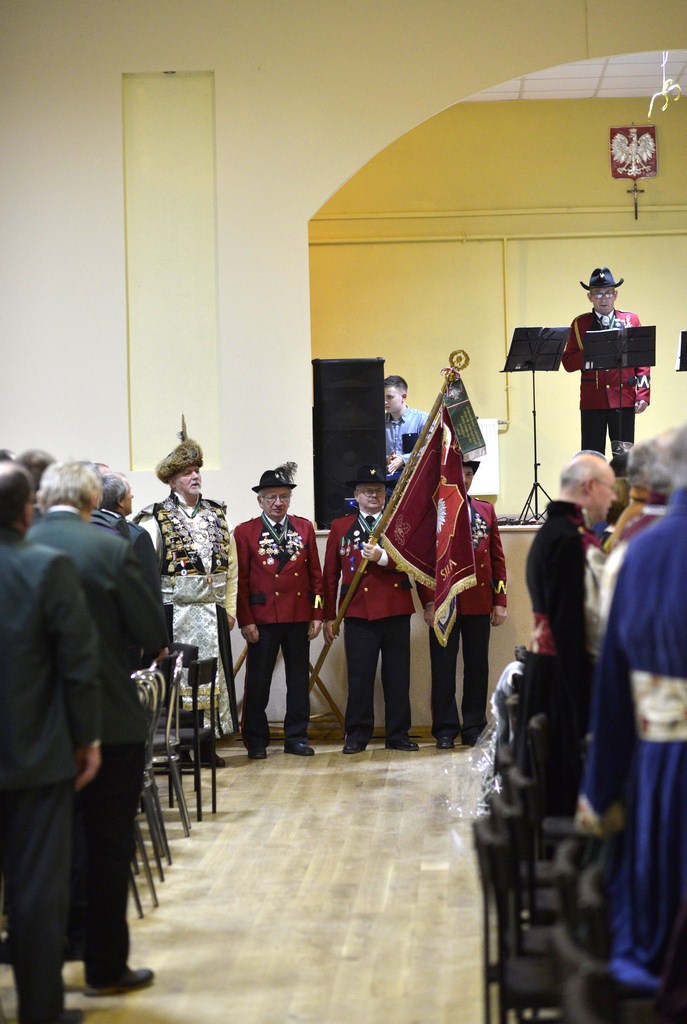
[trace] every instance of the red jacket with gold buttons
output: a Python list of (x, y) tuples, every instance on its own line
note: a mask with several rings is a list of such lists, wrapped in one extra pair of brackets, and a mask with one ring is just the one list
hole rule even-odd
[[(495, 508), (488, 502), (469, 497), (475, 561), (476, 586), (463, 591), (456, 598), (458, 615), (483, 615), (491, 613), (495, 605), (507, 606), (506, 592), (507, 582), (505, 558), (499, 532)], [(418, 593), (423, 606), (434, 600), (434, 590), (418, 584)]]
[(233, 530), (237, 551), (238, 571), (237, 620), (240, 628), (253, 624), (305, 622), (322, 619), (322, 576), (314, 529), (311, 521), (289, 514), (284, 550), (280, 554), (268, 549), (274, 548), (261, 516), (241, 524)]
[[(621, 370), (584, 370), (584, 337), (588, 331), (594, 329), (597, 322), (594, 312), (590, 312), (577, 317), (572, 324), (562, 359), (564, 367), (568, 372), (581, 371), (580, 394), (580, 410), (616, 409), (620, 407), (620, 386), (622, 373), (622, 408), (633, 408), (636, 401), (641, 400), (650, 403), (650, 367), (646, 366), (626, 368)], [(637, 314), (615, 310), (614, 317), (615, 325), (631, 327), (641, 326)]]
[[(396, 615), (410, 614), (414, 612), (411, 583), (406, 574), (398, 569), (390, 557), (388, 564), (383, 568), (377, 563), (369, 562), (346, 611), (346, 616), (374, 620)], [(360, 545), (369, 535), (360, 527), (357, 513), (336, 519), (332, 522), (326, 548), (324, 567), (324, 618), (331, 621), (336, 617), (338, 589), (341, 580), (341, 598), (344, 597), (362, 559)]]

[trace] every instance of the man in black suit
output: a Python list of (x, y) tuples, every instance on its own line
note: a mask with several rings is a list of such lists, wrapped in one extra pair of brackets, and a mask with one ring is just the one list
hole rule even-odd
[(27, 471), (15, 463), (0, 466), (0, 597), (0, 757), (0, 866), (6, 878), (9, 907), (9, 953), (14, 967), (21, 1024), (81, 1021), (81, 1011), (63, 1009), (62, 965), (69, 898), (73, 789), (81, 790), (95, 775), (99, 767), (101, 718), (97, 636), (76, 571), (68, 558), (52, 549), (24, 540), (34, 514), (32, 481)]
[(129, 938), (126, 917), (129, 867), (134, 851), (134, 821), (142, 786), (146, 723), (127, 664), (127, 646), (165, 654), (167, 641), (164, 615), (145, 583), (131, 546), (106, 530), (94, 529), (90, 524), (91, 512), (101, 504), (101, 476), (90, 463), (70, 463), (50, 465), (43, 476), (38, 499), (46, 515), (30, 532), (31, 537), (68, 554), (76, 566), (100, 639), (100, 676), (103, 689), (102, 766), (96, 782), (80, 795), (88, 864), (84, 959), (87, 995), (113, 994), (139, 988), (152, 982), (154, 974), (148, 969), (132, 970), (128, 967)]
[[(99, 512), (104, 523), (112, 521), (119, 530), (123, 526), (133, 547), (144, 577), (154, 595), (162, 602), (160, 575), (156, 551), (149, 533), (142, 527), (126, 518), (132, 514), (132, 506), (133, 496), (129, 482), (123, 474), (111, 472), (104, 475), (102, 485), (102, 497)], [(96, 513), (92, 517), (95, 522)]]

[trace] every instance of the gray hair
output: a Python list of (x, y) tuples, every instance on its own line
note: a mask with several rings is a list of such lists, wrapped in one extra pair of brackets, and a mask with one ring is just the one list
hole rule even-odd
[(68, 505), (80, 511), (86, 511), (99, 505), (102, 491), (102, 482), (100, 474), (92, 463), (84, 462), (73, 462), (69, 463), (52, 463), (44, 472), (38, 494), (38, 501), (43, 513), (55, 505)]
[(571, 491), (576, 492), (590, 479), (596, 476), (601, 464), (609, 465), (603, 454), (590, 450), (582, 450), (576, 454), (572, 460), (563, 468), (560, 478), (560, 491)]
[(656, 444), (654, 439), (637, 442), (629, 451), (627, 466), (627, 476), (631, 487), (648, 487), (651, 467), (656, 457)]
[(101, 508), (114, 513), (118, 512), (120, 503), (124, 500), (129, 490), (129, 484), (126, 478), (122, 474), (114, 473), (106, 473), (102, 479), (102, 496), (100, 504)]
[(676, 430), (672, 444), (669, 449), (666, 460), (671, 479), (672, 489), (679, 489), (687, 487), (687, 423)]
[(648, 471), (648, 483), (650, 490), (666, 496), (670, 495), (673, 488), (672, 470), (670, 463), (672, 449), (676, 436), (676, 432), (673, 428), (658, 436), (655, 440), (655, 457)]

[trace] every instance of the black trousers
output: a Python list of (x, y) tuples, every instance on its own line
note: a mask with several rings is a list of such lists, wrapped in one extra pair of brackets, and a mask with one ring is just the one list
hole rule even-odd
[(385, 731), (388, 740), (407, 738), (411, 723), (410, 690), (410, 615), (400, 615), (374, 620), (353, 617), (345, 619), (344, 636), (348, 678), (348, 697), (345, 715), (345, 734), (348, 741), (367, 743), (372, 737), (374, 725), (374, 690), (377, 665), (381, 654), (381, 674), (385, 705)]
[(286, 713), (284, 721), (285, 743), (306, 740), (310, 713), (309, 686), (309, 643), (308, 634), (309, 622), (277, 623), (258, 626), (259, 638), (256, 644), (248, 644), (248, 648), (241, 730), (244, 743), (247, 749), (266, 748), (271, 740), (266, 712), (269, 699), (272, 676), (279, 651), (283, 652), (286, 682)]
[(129, 932), (126, 918), (128, 894), (129, 868), (135, 849), (134, 820), (138, 809), (142, 788), (144, 760), (144, 745), (136, 744), (102, 745), (102, 766), (95, 779), (78, 794), (86, 851), (87, 891), (84, 961), (87, 983), (94, 985), (107, 985), (117, 981), (126, 968), (129, 951)]
[(68, 781), (43, 787), (0, 792), (0, 861), (6, 881), (9, 910), (9, 942), (18, 996), (20, 1024), (51, 1020), (59, 1017), (63, 1007), (62, 970), (69, 895), (73, 795), (72, 782)]
[(607, 431), (610, 442), (619, 441), (634, 442), (635, 430), (635, 412), (634, 407), (622, 408), (622, 413), (617, 409), (581, 410), (581, 449), (595, 451), (605, 454), (606, 438)]
[[(489, 615), (458, 615), (445, 647), (441, 646), (433, 630), (429, 629), (430, 643), (432, 734), (436, 737), (445, 736), (455, 738), (460, 731), (465, 739), (477, 739), (486, 724), (486, 706), (489, 674), (488, 653), (491, 625)], [(463, 693), (461, 706), (462, 720), (462, 730), (457, 707), (456, 694), (457, 661), (461, 637), (463, 642)]]

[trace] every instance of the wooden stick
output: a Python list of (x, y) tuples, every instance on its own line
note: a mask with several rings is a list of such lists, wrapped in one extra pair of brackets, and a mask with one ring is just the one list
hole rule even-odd
[[(398, 504), (420, 457), (427, 437), (440, 411), (451, 375), (447, 375), (410, 456), (382, 515), (369, 539), (369, 544), (374, 544), (383, 533), (387, 523)], [(340, 605), (338, 613), (332, 625), (332, 632), (337, 636), (347, 608), (367, 567), (368, 560), (363, 558)], [(315, 684), (322, 685), (319, 672), (328, 654), (331, 645), (325, 643), (310, 677), (310, 692)]]

